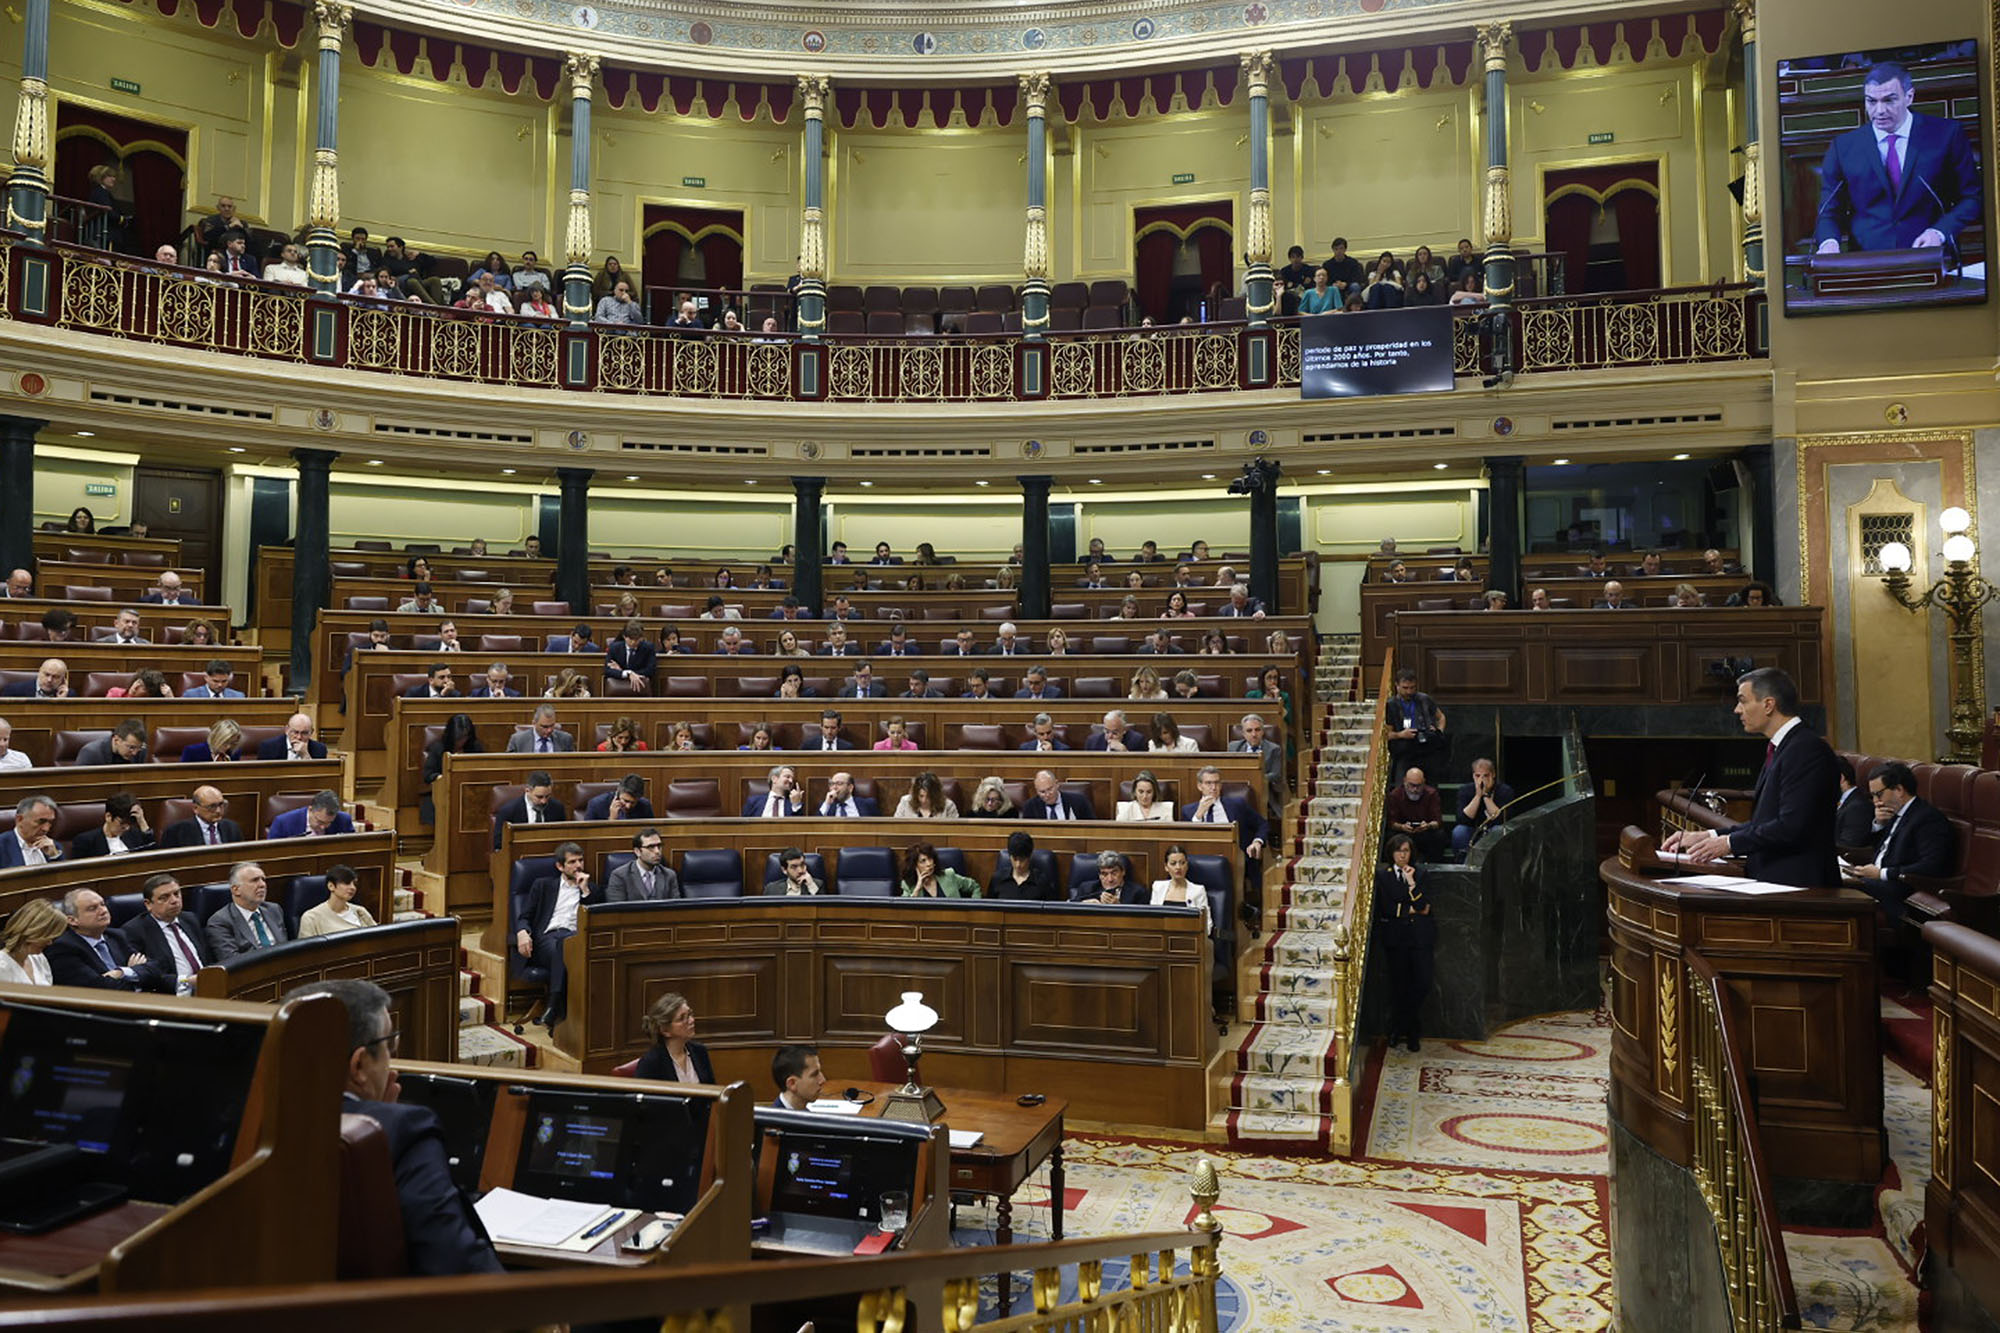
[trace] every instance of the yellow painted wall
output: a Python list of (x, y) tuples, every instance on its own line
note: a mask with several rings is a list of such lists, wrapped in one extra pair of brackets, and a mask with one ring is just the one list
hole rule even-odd
[(1323, 632), (1358, 633), (1361, 627), (1359, 590), (1367, 555), (1376, 551), (1383, 538), (1394, 537), (1402, 550), (1420, 552), (1431, 546), (1456, 545), (1468, 553), (1476, 550), (1478, 537), (1476, 491), (1465, 489), (1407, 490), (1384, 489), (1380, 491), (1308, 494), (1304, 504), (1303, 533), (1306, 546), (1330, 558), (1322, 568), (1320, 613), (1317, 622)]
[(933, 280), (945, 274), (955, 281), (1018, 282), (1022, 270), (1025, 193), (1025, 131), (1017, 127), (1007, 132), (966, 131), (915, 133), (835, 131), (832, 138), (830, 267), (841, 281), (860, 283)]
[(535, 493), (532, 489), (479, 488), (456, 482), (432, 482), (411, 478), (372, 479), (335, 474), (329, 485), (329, 525), (332, 546), (351, 546), (356, 539), (391, 540), (398, 547), (411, 540), (438, 542), (447, 549), (483, 536), (493, 549), (514, 549), (534, 527)]
[[(34, 521), (37, 527), (44, 522), (67, 520), (75, 506), (89, 507), (99, 528), (129, 522), (135, 457), (129, 454), (93, 455), (84, 451), (56, 450), (38, 446), (34, 466)], [(85, 494), (87, 484), (109, 484), (117, 488), (114, 496)]]
[(1429, 243), (1440, 256), (1450, 254), (1459, 235), (1478, 236), (1473, 183), (1483, 168), (1474, 136), (1475, 111), (1467, 92), (1446, 87), (1433, 92), (1367, 93), (1354, 98), (1302, 107), (1294, 174), (1300, 183), (1297, 234), (1275, 237), (1276, 263), (1291, 243), (1303, 245), (1311, 262), (1328, 256), (1334, 236), (1347, 236), (1352, 253), (1366, 262), (1387, 247), (1405, 256), (1418, 243)]
[[(1071, 161), (1073, 217), (1056, 223), (1073, 237), (1061, 277), (1081, 279), (1130, 277), (1134, 269), (1132, 217), (1138, 207), (1228, 198), (1239, 236), (1247, 210), (1248, 148), (1236, 142), (1247, 134), (1248, 114), (1240, 98), (1235, 107), (1160, 117), (1142, 122), (1078, 126), (1072, 138), (1077, 148)], [(1173, 175), (1193, 173), (1194, 184), (1173, 185)]]
[[(647, 202), (743, 212), (746, 232), (745, 272), (752, 279), (781, 280), (793, 272), (799, 237), (798, 196), (802, 172), (799, 122), (783, 126), (646, 114), (635, 101), (614, 112), (600, 102), (594, 110), (594, 236), (598, 255), (617, 254), (626, 267), (639, 268), (643, 211)], [(695, 192), (678, 184), (686, 176), (704, 177), (707, 188)], [(559, 162), (562, 190), (558, 196), (567, 206), (567, 157)], [(551, 237), (551, 249), (558, 249), (563, 236)]]

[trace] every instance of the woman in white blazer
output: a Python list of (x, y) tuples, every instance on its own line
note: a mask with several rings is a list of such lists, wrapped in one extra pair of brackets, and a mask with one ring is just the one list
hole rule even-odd
[(1188, 907), (1196, 910), (1202, 919), (1205, 932), (1213, 934), (1213, 927), (1206, 888), (1188, 878), (1189, 858), (1184, 849), (1177, 844), (1166, 848), (1164, 859), (1167, 878), (1154, 882), (1151, 888), (1151, 905)]
[(44, 955), (45, 948), (68, 930), (68, 921), (59, 908), (46, 900), (33, 900), (17, 910), (9, 920), (4, 936), (0, 938), (0, 982), (50, 987), (53, 983), (52, 970)]
[(1158, 780), (1151, 771), (1141, 769), (1132, 781), (1133, 799), (1118, 802), (1114, 820), (1121, 822), (1171, 822), (1176, 816), (1171, 804), (1160, 799)]

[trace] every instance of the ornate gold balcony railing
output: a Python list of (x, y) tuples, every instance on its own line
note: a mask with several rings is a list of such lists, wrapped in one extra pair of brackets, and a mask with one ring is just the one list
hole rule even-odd
[[(1041, 343), (1017, 337), (831, 337), (815, 342), (748, 334), (678, 333), (662, 328), (589, 326), (376, 298), (316, 298), (299, 288), (233, 280), (73, 246), (32, 247), (0, 235), (0, 320), (224, 354), (419, 378), (621, 395), (776, 402), (921, 403), (1019, 402), (1220, 394), (1299, 386), (1301, 357), (1298, 321), (1281, 320), (1266, 328), (1220, 323), (1053, 334)], [(1756, 360), (1768, 356), (1762, 289), (1738, 286), (1550, 298), (1519, 303), (1505, 329), (1513, 367), (1522, 374)], [(1454, 312), (1455, 374), (1475, 378), (1494, 368), (1492, 333), (1470, 307)]]

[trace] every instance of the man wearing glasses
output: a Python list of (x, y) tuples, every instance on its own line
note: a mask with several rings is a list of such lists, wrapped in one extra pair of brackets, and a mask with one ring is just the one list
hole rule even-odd
[(416, 1277), (504, 1271), (474, 1211), (451, 1179), (441, 1127), (434, 1113), (425, 1108), (398, 1104), (399, 1087), (392, 1061), (397, 1052), (399, 1035), (394, 1025), (388, 992), (370, 981), (345, 979), (310, 982), (287, 993), (285, 1000), (330, 995), (346, 1009), (348, 1032), (342, 1112), (367, 1116), (378, 1123), (387, 1138), (400, 1205), (409, 1273)]
[(611, 903), (630, 901), (654, 901), (683, 898), (684, 894), (675, 872), (664, 864), (663, 841), (658, 829), (648, 827), (633, 837), (634, 859), (617, 867), (607, 876), (604, 901)]

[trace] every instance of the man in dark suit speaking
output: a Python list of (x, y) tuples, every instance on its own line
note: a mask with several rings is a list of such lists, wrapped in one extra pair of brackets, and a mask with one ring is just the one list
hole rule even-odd
[(1805, 887), (1829, 887), (1841, 884), (1834, 843), (1835, 806), (1838, 786), (1836, 757), (1825, 740), (1802, 725), (1796, 686), (1787, 674), (1775, 668), (1759, 668), (1738, 678), (1736, 713), (1746, 732), (1767, 738), (1766, 760), (1754, 788), (1754, 806), (1749, 821), (1725, 831), (1687, 830), (1673, 834), (1661, 850), (1683, 852), (1698, 863), (1731, 855), (1745, 857), (1750, 878), (1773, 883)]
[(1821, 200), (1814, 228), (1819, 253), (1957, 246), (1959, 233), (1979, 220), (1982, 198), (1977, 163), (1965, 131), (1957, 121), (1912, 113), (1912, 77), (1899, 64), (1875, 64), (1864, 77), (1864, 124), (1835, 138), (1821, 163)]

